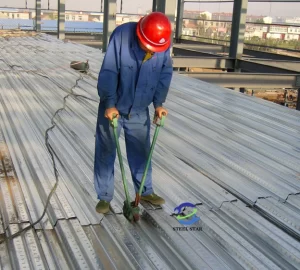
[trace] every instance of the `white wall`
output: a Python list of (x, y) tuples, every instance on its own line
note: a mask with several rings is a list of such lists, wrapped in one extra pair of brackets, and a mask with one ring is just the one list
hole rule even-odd
[(183, 28), (182, 31), (182, 35), (187, 35), (196, 36), (197, 34), (197, 29), (191, 28)]
[(263, 19), (264, 23), (269, 24), (273, 23), (272, 22), (272, 17), (264, 17)]
[(288, 33), (295, 34), (299, 33), (300, 35), (300, 27), (288, 27)]
[(206, 19), (208, 20), (212, 20), (212, 13), (211, 13), (207, 11), (203, 12), (201, 12), (200, 15), (202, 14), (206, 15)]
[(245, 38), (248, 39), (252, 38), (253, 37), (263, 38), (263, 31), (259, 31), (253, 30), (255, 31), (246, 31), (245, 34)]
[(70, 13), (66, 13), (65, 16), (65, 20), (68, 21), (88, 21), (89, 19), (89, 15), (85, 14)]
[(285, 40), (300, 40), (299, 37), (300, 35), (298, 34), (288, 34), (285, 36)]
[(7, 13), (8, 18), (13, 19), (28, 19), (30, 18), (29, 13), (14, 12), (11, 12)]

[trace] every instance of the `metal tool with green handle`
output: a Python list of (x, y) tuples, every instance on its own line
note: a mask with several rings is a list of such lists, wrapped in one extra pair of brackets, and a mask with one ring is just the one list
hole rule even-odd
[(116, 144), (118, 157), (119, 159), (119, 163), (121, 171), (123, 184), (125, 192), (126, 200), (124, 201), (123, 210), (123, 215), (131, 222), (135, 221), (134, 220), (134, 216), (139, 215), (139, 209), (132, 207), (133, 203), (131, 201), (129, 194), (128, 188), (123, 161), (117, 132), (118, 124), (118, 120), (115, 114), (111, 123), (113, 127), (113, 131)]
[(157, 123), (158, 118), (155, 114), (153, 122), (157, 125), (155, 131), (149, 154), (144, 172), (139, 190), (139, 191), (136, 195), (135, 201), (131, 202), (130, 196), (129, 195), (126, 177), (120, 147), (117, 133), (118, 121), (116, 115), (113, 116), (112, 125), (114, 129), (114, 136), (116, 143), (117, 150), (119, 161), (125, 193), (126, 199), (123, 206), (123, 213), (126, 218), (131, 222), (139, 220), (140, 216), (140, 208), (138, 207), (140, 200), (145, 181), (149, 167), (155, 145), (160, 127), (164, 126), (165, 119), (165, 115), (163, 113), (160, 123)]
[[(146, 166), (144, 172), (139, 190), (139, 191), (140, 192), (136, 193), (136, 197), (134, 202), (133, 207), (137, 209), (140, 201), (142, 192), (147, 174), (152, 156), (155, 144), (156, 144), (156, 142), (160, 128), (164, 126), (165, 119), (165, 115), (164, 112), (161, 118), (160, 123), (157, 123), (158, 117), (157, 115), (154, 115), (154, 118), (153, 123), (156, 124), (156, 127), (152, 142), (149, 155), (148, 157)], [(139, 220), (139, 215), (136, 215), (136, 211), (134, 214), (134, 220), (137, 221)]]

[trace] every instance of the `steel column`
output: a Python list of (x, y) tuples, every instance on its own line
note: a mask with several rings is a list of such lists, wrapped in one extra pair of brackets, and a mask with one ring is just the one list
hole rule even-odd
[(297, 99), (296, 110), (299, 110), (300, 112), (300, 89), (299, 87), (298, 92)]
[(169, 0), (157, 0), (156, 3), (156, 11), (159, 11), (165, 13), (166, 2)]
[(247, 12), (248, 0), (236, 0), (235, 2), (234, 0), (233, 15), (232, 21), (231, 36), (229, 53), (229, 57), (238, 59), (242, 58), (243, 54), (244, 38), (246, 19)]
[(176, 43), (180, 43), (180, 39), (182, 34), (183, 15), (184, 9), (184, 0), (177, 0), (177, 7), (176, 22), (175, 37)]
[(159, 0), (152, 0), (152, 12), (158, 11), (157, 10), (157, 1)]
[[(171, 40), (173, 43), (174, 31), (174, 24), (175, 20), (176, 4), (177, 0), (159, 0), (161, 1), (157, 1), (157, 11), (161, 12), (168, 16), (171, 22), (172, 28)], [(171, 55), (172, 53), (172, 42), (171, 44)]]
[(65, 38), (65, 0), (58, 0), (58, 12), (57, 27), (58, 25), (57, 35), (58, 39), (64, 40)]
[(35, 25), (36, 31), (39, 32), (41, 31), (41, 0), (36, 0), (36, 10)]
[(174, 29), (175, 15), (176, 8), (176, 4), (177, 0), (159, 0), (161, 1), (157, 1), (157, 11), (161, 12), (167, 15), (169, 18), (172, 24), (172, 29)]
[(116, 0), (104, 0), (104, 12), (103, 31), (103, 40), (102, 51), (105, 52), (106, 52), (110, 37), (116, 26)]

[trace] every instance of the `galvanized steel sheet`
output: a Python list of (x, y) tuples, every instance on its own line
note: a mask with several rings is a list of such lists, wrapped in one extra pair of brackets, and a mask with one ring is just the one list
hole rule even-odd
[[(0, 39), (0, 150), (1, 154), (0, 199), (1, 206), (0, 241), (36, 221), (43, 212), (47, 198), (56, 181), (52, 162), (45, 143), (45, 131), (53, 125), (49, 133), (49, 144), (55, 153), (59, 182), (42, 222), (12, 240), (0, 245), (0, 267), (4, 269), (20, 268), (25, 269), (293, 269), (300, 269), (300, 247), (298, 242), (300, 210), (299, 196), (300, 188), (300, 129), (299, 112), (275, 104), (203, 82), (174, 74), (170, 91), (166, 104), (169, 111), (165, 126), (160, 132), (153, 157), (153, 180), (154, 190), (166, 198), (166, 204), (159, 209), (142, 202), (142, 220), (137, 224), (130, 224), (122, 214), (124, 194), (118, 160), (115, 166), (115, 194), (112, 204), (113, 212), (105, 216), (96, 213), (95, 207), (97, 200), (93, 184), (94, 138), (99, 98), (97, 92), (97, 77), (103, 57), (101, 51), (78, 44), (66, 42), (42, 34), (35, 37), (22, 37)], [(187, 201), (196, 204), (200, 220), (191, 227), (183, 227), (173, 215), (175, 206)], [(89, 61), (90, 69), (88, 74), (82, 74), (70, 68), (70, 61)], [(124, 137), (121, 133), (120, 141), (123, 157), (127, 165)], [(129, 180), (130, 196), (135, 197), (133, 186)], [(130, 177), (130, 169), (125, 165), (126, 174)]]

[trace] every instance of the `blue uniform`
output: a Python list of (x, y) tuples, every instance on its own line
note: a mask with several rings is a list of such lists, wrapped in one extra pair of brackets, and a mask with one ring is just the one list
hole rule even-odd
[[(100, 200), (112, 201), (114, 190), (114, 164), (116, 156), (116, 147), (113, 134), (113, 130), (108, 120), (104, 115), (107, 108), (116, 107), (120, 114), (118, 122), (118, 136), (122, 128), (124, 129), (127, 157), (136, 193), (138, 191), (150, 149), (150, 125), (149, 106), (152, 102), (155, 108), (161, 106), (165, 102), (168, 92), (172, 77), (173, 67), (169, 49), (161, 53), (154, 53), (150, 59), (143, 63), (145, 52), (140, 48), (136, 34), (136, 29), (137, 23), (132, 22), (119, 25), (111, 35), (109, 43), (98, 78), (98, 92), (100, 99), (96, 131), (96, 138), (94, 172), (94, 182), (99, 201)], [(153, 193), (152, 184), (152, 168), (150, 164), (142, 195), (148, 195)]]

